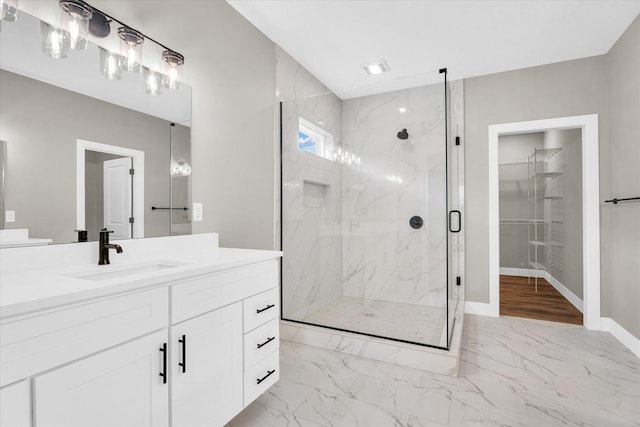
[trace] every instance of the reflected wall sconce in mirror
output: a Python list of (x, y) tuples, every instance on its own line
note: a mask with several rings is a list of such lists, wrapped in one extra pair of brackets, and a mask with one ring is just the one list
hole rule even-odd
[(67, 59), (70, 46), (68, 33), (58, 28), (54, 27), (42, 21), (40, 22), (41, 32), (41, 49), (44, 55), (54, 59)]
[[(99, 46), (99, 62), (101, 75), (110, 80), (121, 80), (123, 71), (131, 73), (143, 73), (142, 82), (145, 93), (154, 96), (161, 95), (163, 87), (170, 90), (181, 90), (182, 70), (185, 60), (183, 55), (171, 49), (96, 8), (81, 0), (59, 0), (58, 4), (61, 10), (60, 26), (57, 27), (45, 22), (41, 22), (41, 50), (47, 56), (54, 59), (66, 59), (70, 50), (84, 50), (88, 48), (88, 35), (102, 39), (111, 35), (111, 22), (121, 24), (116, 34), (120, 40), (120, 52), (116, 53)], [(143, 45), (146, 39), (163, 49), (161, 70), (156, 70), (142, 65)], [(1, 20), (16, 21), (18, 12), (18, 0), (0, 0)]]
[(18, 18), (18, 0), (0, 0), (0, 20), (8, 22), (16, 22)]
[(180, 160), (176, 162), (172, 161), (171, 174), (172, 177), (183, 177), (190, 176), (192, 171), (191, 166), (186, 160)]
[(121, 56), (101, 47), (99, 49), (100, 71), (102, 75), (106, 78), (110, 80), (119, 80), (122, 78), (122, 74), (124, 58)]

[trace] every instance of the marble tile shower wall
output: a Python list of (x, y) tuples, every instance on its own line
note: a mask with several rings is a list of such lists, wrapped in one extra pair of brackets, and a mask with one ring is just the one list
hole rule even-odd
[(342, 122), (342, 101), (282, 50), (278, 48), (276, 53), (277, 65), (277, 95), (282, 104), (283, 153), (282, 158), (282, 186), (283, 248), (288, 255), (283, 262), (283, 313), (285, 318), (302, 320), (329, 304), (342, 295), (342, 173), (341, 164), (298, 150), (298, 118), (303, 117), (334, 135), (334, 145), (341, 146)]
[[(361, 157), (362, 165), (356, 168), (345, 168), (343, 174), (343, 215), (344, 295), (390, 301), (442, 307), (446, 305), (446, 218), (446, 168), (444, 84), (437, 84), (343, 101), (343, 145)], [(409, 219), (416, 214), (423, 218), (424, 226), (417, 230), (409, 227)], [(396, 134), (403, 128), (407, 129), (410, 138), (401, 141)], [(399, 108), (406, 111), (400, 114)]]

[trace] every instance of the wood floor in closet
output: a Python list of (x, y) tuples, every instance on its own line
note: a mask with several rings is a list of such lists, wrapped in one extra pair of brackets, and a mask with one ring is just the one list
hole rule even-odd
[(530, 284), (527, 277), (500, 275), (500, 315), (519, 317), (583, 325), (583, 314), (576, 308), (551, 285), (544, 279), (538, 279), (538, 289), (536, 293), (533, 279)]

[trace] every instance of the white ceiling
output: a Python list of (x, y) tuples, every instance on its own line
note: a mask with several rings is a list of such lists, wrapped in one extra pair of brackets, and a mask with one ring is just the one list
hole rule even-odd
[[(459, 79), (592, 56), (606, 53), (640, 12), (640, 0), (574, 1), (497, 1), (341, 0), (227, 0), (234, 8), (292, 56), (341, 98), (350, 98), (439, 82), (443, 79), (436, 71), (447, 66), (450, 79)], [(370, 77), (363, 69), (363, 65), (385, 59), (390, 68), (390, 72)]]

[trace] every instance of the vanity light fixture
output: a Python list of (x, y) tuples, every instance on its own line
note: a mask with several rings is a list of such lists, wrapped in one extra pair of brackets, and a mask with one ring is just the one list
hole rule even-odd
[(180, 83), (182, 76), (182, 67), (184, 63), (184, 57), (179, 53), (167, 50), (162, 53), (163, 63), (163, 86), (170, 90), (180, 90)]
[(93, 13), (91, 8), (83, 2), (78, 0), (59, 0), (59, 5), (62, 10), (61, 17), (61, 25), (60, 29), (68, 34), (70, 48), (73, 50), (86, 50), (88, 46), (88, 42), (87, 38), (88, 34), (89, 21), (92, 17)]
[(389, 71), (389, 67), (386, 62), (387, 61), (381, 60), (380, 61), (370, 64), (364, 66), (365, 71), (370, 75), (374, 75), (381, 74), (381, 73)]
[(0, 0), (0, 20), (8, 22), (16, 22), (18, 18), (18, 0)]
[(118, 30), (118, 36), (121, 40), (121, 54), (125, 59), (124, 66), (124, 70), (131, 73), (135, 73), (140, 72), (141, 68), (142, 54), (142, 46), (144, 42), (144, 36), (139, 32), (128, 27), (120, 27)]
[(399, 107), (398, 109), (399, 113), (403, 114), (406, 113), (407, 109), (404, 107)]
[(41, 27), (41, 50), (45, 55), (54, 59), (62, 59), (67, 58), (69, 49), (69, 34), (61, 29), (53, 27), (45, 22), (41, 21), (40, 25)]
[[(163, 87), (172, 90), (179, 90), (182, 76), (182, 69), (185, 61), (184, 56), (94, 7), (82, 0), (59, 0), (58, 4), (62, 11), (60, 29), (41, 21), (41, 49), (46, 56), (57, 59), (67, 58), (70, 49), (77, 50), (87, 49), (89, 35), (99, 38), (110, 36), (112, 21), (120, 24), (117, 34), (120, 41), (120, 54), (110, 51), (99, 46), (99, 62), (101, 75), (114, 81), (121, 79), (123, 71), (137, 73), (142, 70), (144, 91), (149, 95), (156, 96), (160, 95)], [(162, 71), (155, 70), (142, 66), (142, 46), (146, 39), (162, 48)], [(2, 19), (15, 21), (17, 16), (17, 0), (0, 0)]]

